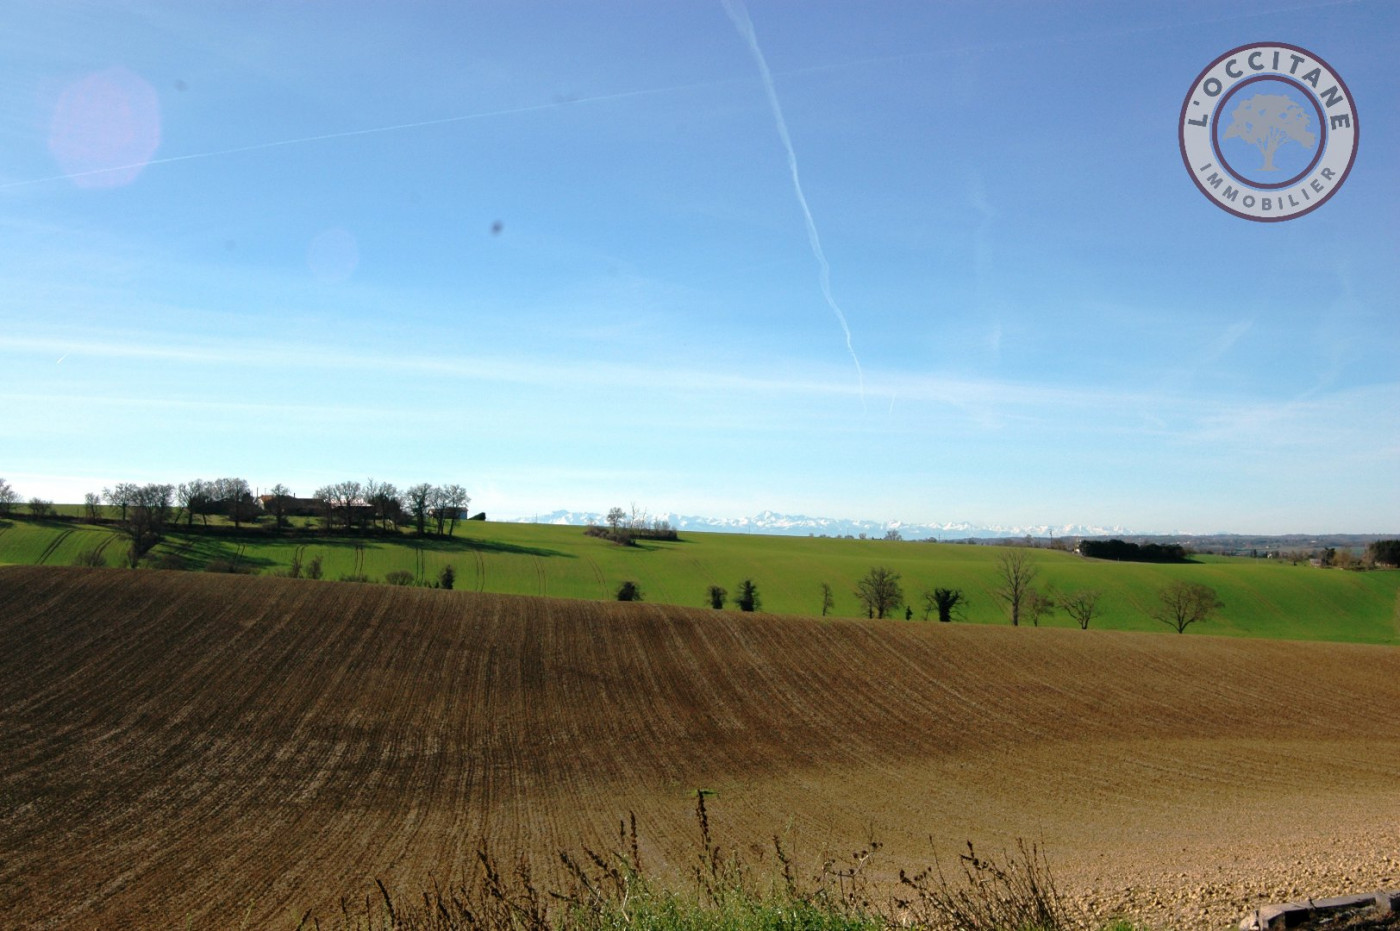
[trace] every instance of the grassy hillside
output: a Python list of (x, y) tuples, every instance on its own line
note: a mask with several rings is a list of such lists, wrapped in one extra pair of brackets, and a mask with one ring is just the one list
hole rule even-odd
[[(623, 579), (640, 582), (647, 601), (703, 607), (708, 586), (717, 583), (733, 593), (745, 577), (756, 581), (766, 611), (810, 615), (820, 613), (820, 586), (824, 581), (834, 589), (834, 616), (862, 616), (854, 585), (871, 567), (882, 564), (901, 574), (904, 591), (918, 618), (923, 616), (922, 591), (937, 586), (963, 589), (970, 599), (964, 620), (977, 624), (1007, 622), (993, 595), (998, 547), (810, 538), (689, 533), (679, 542), (648, 542), (629, 548), (587, 536), (577, 527), (468, 522), (459, 525), (456, 538), (417, 540), (411, 536), (351, 538), (295, 534), (282, 539), (265, 533), (172, 534), (157, 552), (177, 553), (196, 569), (215, 559), (234, 560), (264, 573), (284, 572), (298, 552), (304, 562), (320, 555), (327, 580), (355, 574), (379, 580), (391, 571), (405, 570), (430, 581), (448, 563), (457, 570), (457, 589), (610, 601)], [(1400, 644), (1400, 571), (1350, 572), (1239, 558), (1205, 557), (1184, 566), (1089, 561), (1060, 551), (1036, 550), (1031, 552), (1041, 574), (1036, 584), (1061, 589), (1102, 588), (1104, 613), (1093, 625), (1124, 630), (1167, 630), (1147, 616), (1161, 586), (1176, 578), (1202, 582), (1216, 588), (1226, 607), (1218, 617), (1188, 632)], [(63, 565), (85, 550), (101, 547), (109, 564), (118, 565), (126, 548), (112, 531), (67, 522), (0, 521), (0, 563)], [(1043, 622), (1048, 626), (1074, 626), (1061, 614)]]
[(377, 876), (398, 890), (451, 881), (472, 862), (478, 842), (532, 856), (543, 878), (561, 848), (615, 843), (618, 817), (635, 810), (650, 871), (684, 876), (694, 850), (694, 790), (711, 790), (711, 816), (721, 841), (759, 852), (777, 832), (806, 869), (875, 835), (885, 843), (878, 876), (954, 853), (968, 837), (993, 848), (1026, 834), (1050, 848), (1060, 877), (1108, 907), (1153, 908), (1187, 885), (1235, 920), (1254, 896), (1280, 895), (1265, 867), (1308, 861), (1310, 892), (1328, 893), (1344, 881), (1384, 885), (1400, 819), (1392, 778), (1400, 740), (1400, 650), (1377, 646), (724, 614), (695, 609), (187, 573), (8, 567), (0, 574), (0, 909), (7, 927), (293, 927), (306, 907), (331, 916), (342, 894), (355, 901)]

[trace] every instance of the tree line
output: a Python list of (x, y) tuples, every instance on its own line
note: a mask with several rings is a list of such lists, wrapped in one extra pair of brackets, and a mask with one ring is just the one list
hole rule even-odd
[(196, 518), (206, 527), (210, 517), (226, 517), (237, 529), (270, 516), (276, 529), (286, 529), (294, 516), (319, 516), (324, 530), (394, 531), (404, 528), (414, 529), (418, 535), (451, 535), (472, 500), (464, 488), (459, 484), (439, 485), (420, 483), (401, 491), (391, 482), (349, 480), (320, 486), (310, 498), (299, 498), (280, 482), (259, 498), (244, 478), (228, 477), (211, 480), (196, 479), (174, 485), (120, 483), (84, 498), (88, 518), (99, 520), (99, 506), (104, 503), (119, 510), (119, 521), (127, 524), (132, 507), (151, 507), (151, 501), (164, 502), (155, 509), (170, 523), (193, 529)]
[(1078, 546), (1078, 553), (1085, 557), (1109, 560), (1156, 563), (1178, 563), (1187, 561), (1188, 554), (1186, 549), (1182, 544), (1133, 543), (1114, 538), (1109, 540), (1082, 540)]
[(619, 506), (611, 508), (605, 518), (606, 527), (590, 522), (585, 528), (585, 535), (603, 538), (624, 546), (635, 546), (638, 539), (670, 541), (679, 541), (679, 533), (663, 518), (649, 520), (645, 509), (639, 509), (634, 503), (630, 514)]
[[(1062, 592), (1035, 586), (1039, 571), (1025, 550), (1011, 549), (997, 556), (992, 597), (1001, 604), (1012, 626), (1019, 626), (1024, 618), (1034, 626), (1058, 611), (1063, 611), (1082, 629), (1088, 629), (1093, 619), (1102, 615), (1103, 597), (1102, 589), (1082, 589)], [(1157, 602), (1146, 611), (1150, 617), (1182, 634), (1191, 625), (1205, 620), (1224, 607), (1213, 587), (1176, 579), (1158, 591)], [(878, 565), (858, 580), (853, 592), (870, 619), (894, 617), (903, 606), (906, 620), (914, 618), (914, 605), (907, 602), (899, 573)], [(962, 588), (932, 587), (921, 591), (922, 616), (927, 622), (934, 613), (943, 624), (962, 617), (969, 601)], [(825, 617), (835, 604), (831, 584), (823, 582), (820, 587), (820, 614)], [(708, 604), (716, 609), (724, 607), (724, 590), (712, 585), (708, 593)]]
[[(197, 517), (206, 528), (210, 517), (227, 518), (237, 530), (270, 516), (277, 530), (286, 529), (295, 515), (320, 517), (324, 531), (396, 532), (405, 527), (421, 535), (451, 536), (472, 500), (462, 485), (419, 483), (401, 491), (391, 482), (347, 480), (319, 487), (311, 498), (298, 498), (281, 482), (259, 499), (244, 478), (226, 477), (211, 480), (195, 479), (177, 484), (151, 483), (119, 483), (84, 496), (84, 517), (94, 523), (108, 520), (103, 506), (117, 511), (116, 521), (129, 541), (127, 561), (134, 569), (169, 530), (183, 522), (192, 531)], [(0, 477), (0, 517), (12, 514), (21, 497)], [(56, 516), (53, 502), (33, 497), (29, 503), (30, 516), (40, 519)]]

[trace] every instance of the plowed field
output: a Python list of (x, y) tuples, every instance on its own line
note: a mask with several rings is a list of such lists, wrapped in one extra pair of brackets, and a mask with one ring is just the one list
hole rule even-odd
[(995, 850), (1020, 835), (1044, 843), (1061, 882), (1083, 897), (1183, 927), (1222, 925), (1261, 900), (1400, 884), (1400, 650), (1388, 647), (1109, 632), (789, 618), (661, 607), (200, 574), (10, 567), (0, 574), (0, 926), (22, 928), (291, 927), (309, 906), (328, 916), (341, 895), (362, 896), (375, 876), (405, 890), (460, 874), (482, 838), (500, 853), (529, 852), (544, 866), (554, 850), (608, 842), (626, 811), (637, 812), (645, 856), (653, 866), (681, 863), (692, 854), (694, 789), (712, 789), (711, 814), (721, 838), (742, 846), (785, 832), (800, 859), (851, 850), (872, 833), (886, 843), (880, 862), (890, 871), (948, 857), (968, 838)]

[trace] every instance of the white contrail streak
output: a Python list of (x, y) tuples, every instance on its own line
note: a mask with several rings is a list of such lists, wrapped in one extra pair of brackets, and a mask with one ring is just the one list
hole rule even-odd
[(2, 190), (152, 166), (211, 158), (325, 141), (372, 135), (556, 109), (576, 104), (588, 104), (712, 87), (730, 82), (708, 81), (611, 93), (489, 111), (485, 111), (418, 121), (310, 135), (152, 159), (145, 162), (113, 166), (0, 184)]
[(845, 316), (833, 295), (830, 282), (830, 267), (823, 250), (815, 222), (802, 188), (795, 152), (776, 92), (772, 76), (758, 42), (754, 28), (743, 0), (721, 0), (724, 9), (749, 48), (759, 69), (780, 138), (786, 151), (794, 191), (804, 217), (810, 246), (819, 267), (819, 284), (825, 300), (836, 317), (843, 331), (847, 348), (855, 365), (860, 385), (862, 402), (864, 403), (864, 388), (863, 371), (853, 346), (851, 332)]

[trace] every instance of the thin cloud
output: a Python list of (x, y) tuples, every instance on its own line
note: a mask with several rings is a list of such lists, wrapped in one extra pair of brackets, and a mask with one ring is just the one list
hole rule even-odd
[(430, 119), (301, 136), (151, 159), (137, 163), (115, 165), (30, 179), (8, 181), (0, 184), (0, 191), (66, 180), (77, 181), (103, 175), (120, 174), (153, 166), (216, 158), (265, 150), (462, 123), (466, 122), (554, 110), (575, 105), (592, 104), (716, 87), (736, 83), (732, 78), (689, 83), (572, 98), (536, 104), (456, 115)]

